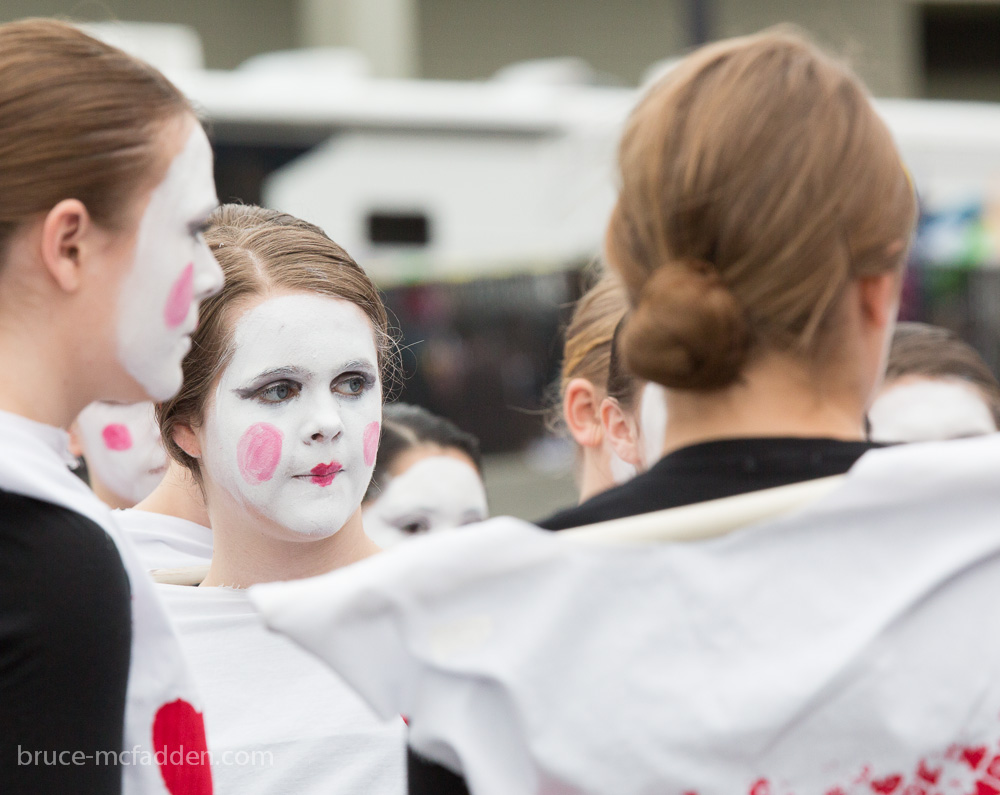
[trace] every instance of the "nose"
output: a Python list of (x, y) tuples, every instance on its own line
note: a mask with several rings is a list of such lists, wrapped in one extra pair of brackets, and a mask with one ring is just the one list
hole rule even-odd
[(332, 394), (317, 400), (304, 426), (304, 436), (307, 442), (314, 443), (319, 443), (332, 440), (340, 436), (344, 429), (338, 405)]
[(224, 279), (223, 272), (216, 259), (207, 244), (202, 242), (195, 256), (194, 291), (196, 300), (200, 301), (219, 292), (223, 285)]

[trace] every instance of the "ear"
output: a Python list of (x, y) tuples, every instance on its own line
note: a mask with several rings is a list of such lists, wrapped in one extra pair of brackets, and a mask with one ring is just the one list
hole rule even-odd
[(860, 304), (861, 317), (869, 327), (882, 330), (890, 327), (895, 323), (899, 305), (899, 294), (901, 286), (901, 273), (891, 271), (877, 275), (860, 277), (857, 281), (857, 287)]
[(84, 456), (84, 452), (78, 424), (75, 420), (70, 426), (68, 430), (69, 438), (69, 451), (75, 457), (80, 458)]
[(600, 412), (603, 429), (609, 443), (617, 456), (627, 463), (638, 469), (642, 466), (642, 459), (639, 448), (638, 428), (634, 420), (624, 412), (617, 400), (610, 398), (605, 398), (601, 403)]
[(178, 423), (173, 429), (173, 440), (183, 451), (193, 458), (200, 459), (202, 455), (202, 452), (198, 438), (192, 428), (188, 425)]
[(81, 243), (94, 226), (83, 203), (75, 199), (66, 199), (55, 205), (46, 216), (42, 224), (41, 245), (42, 260), (47, 270), (59, 288), (68, 293), (76, 292), (81, 283)]
[(588, 380), (581, 378), (573, 378), (566, 386), (563, 402), (563, 414), (570, 433), (575, 441), (583, 447), (597, 447), (601, 445), (603, 436), (603, 429), (600, 416), (600, 403), (595, 386)]

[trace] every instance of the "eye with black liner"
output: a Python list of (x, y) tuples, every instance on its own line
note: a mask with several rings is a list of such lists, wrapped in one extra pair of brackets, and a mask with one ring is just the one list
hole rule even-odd
[(296, 382), (287, 380), (275, 381), (260, 387), (236, 390), (237, 394), (244, 399), (252, 399), (265, 404), (279, 404), (297, 397), (301, 391), (301, 385)]
[(346, 374), (337, 379), (332, 386), (333, 391), (347, 397), (358, 397), (375, 384), (375, 380), (370, 374), (354, 372)]
[(207, 218), (203, 220), (191, 223), (188, 227), (189, 234), (194, 238), (198, 240), (202, 239), (203, 235), (207, 232), (211, 225)]

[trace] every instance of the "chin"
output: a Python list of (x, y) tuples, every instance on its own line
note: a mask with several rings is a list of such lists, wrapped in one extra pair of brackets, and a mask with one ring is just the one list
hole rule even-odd
[(294, 541), (307, 542), (323, 540), (333, 536), (342, 529), (342, 525), (339, 526), (331, 525), (329, 521), (321, 522), (305, 522), (305, 521), (291, 526), (283, 526), (287, 539)]

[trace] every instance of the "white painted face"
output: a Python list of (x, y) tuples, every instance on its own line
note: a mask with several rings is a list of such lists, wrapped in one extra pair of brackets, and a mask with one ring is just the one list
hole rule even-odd
[(641, 452), (643, 460), (643, 470), (649, 469), (661, 458), (666, 434), (667, 420), (666, 394), (664, 388), (659, 384), (648, 382), (643, 389), (640, 400), (639, 421)]
[(983, 398), (974, 385), (957, 379), (902, 378), (889, 384), (875, 400), (869, 412), (872, 440), (880, 442), (912, 442), (950, 439), (994, 433), (997, 429), (991, 413)]
[(316, 539), (336, 534), (359, 507), (371, 477), (380, 437), (381, 391), (373, 327), (361, 308), (345, 300), (308, 293), (297, 293), (264, 300), (243, 314), (236, 323), (234, 334), (235, 353), (207, 407), (202, 434), (202, 466), (206, 481), (212, 481), (246, 507), (288, 531), (289, 537)]
[(117, 496), (134, 504), (142, 500), (152, 492), (163, 478), (167, 464), (167, 455), (162, 443), (153, 411), (153, 404), (147, 401), (130, 405), (124, 405), (96, 402), (87, 406), (77, 418), (77, 426), (88, 469)]
[(376, 543), (384, 548), (421, 533), (442, 531), (485, 520), (488, 516), (487, 498), (481, 478), (473, 466), (453, 456), (437, 455), (418, 460), (403, 472), (391, 479), (377, 500), (365, 509), (363, 522), (366, 534)]
[(223, 282), (222, 272), (201, 235), (205, 220), (217, 204), (213, 178), (212, 149), (200, 124), (194, 124), (184, 149), (174, 158), (163, 181), (155, 188), (141, 220), (133, 264), (123, 283), (119, 298), (117, 328), (119, 358), (125, 369), (153, 400), (167, 400), (178, 391), (182, 383), (181, 362), (190, 347), (190, 336), (197, 324), (197, 306), (200, 301), (219, 290)]

